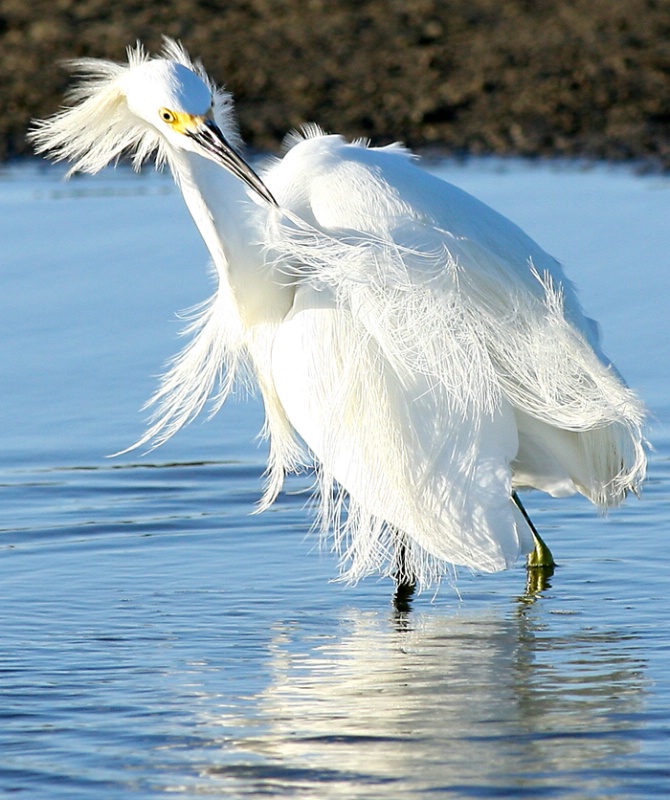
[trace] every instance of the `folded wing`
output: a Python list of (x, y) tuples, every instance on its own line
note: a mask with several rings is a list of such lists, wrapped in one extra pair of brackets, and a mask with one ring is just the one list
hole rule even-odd
[[(645, 465), (642, 438), (643, 409), (601, 352), (594, 324), (585, 318), (560, 266), (512, 223), (461, 191), (420, 171), (401, 149), (374, 150), (347, 144), (337, 137), (320, 137), (297, 145), (267, 178), (287, 213), (270, 220), (266, 238), (273, 260), (297, 286), (294, 307), (278, 331), (273, 350), (273, 372), (278, 394), (290, 421), (315, 454), (320, 465), (325, 524), (333, 524), (354, 577), (395, 561), (398, 529), (405, 534), (418, 578), (432, 579), (444, 561), (490, 571), (503, 568), (531, 546), (529, 532), (509, 499), (514, 486), (533, 486), (557, 495), (580, 491), (602, 506), (616, 504), (643, 479)], [(349, 492), (348, 513), (343, 516), (330, 488), (334, 483)], [(303, 174), (300, 196), (282, 178), (282, 166), (293, 176)]]

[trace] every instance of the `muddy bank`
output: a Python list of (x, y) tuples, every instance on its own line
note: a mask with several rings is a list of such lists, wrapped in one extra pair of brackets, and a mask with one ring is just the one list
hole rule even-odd
[(262, 149), (276, 149), (286, 131), (310, 120), (349, 136), (367, 136), (380, 143), (400, 139), (417, 148), (440, 148), (447, 152), (579, 156), (643, 160), (670, 167), (670, 3), (657, 0), (411, 0), (181, 0), (150, 3), (130, 0), (1, 0), (0, 15), (0, 159), (28, 152), (24, 137), (30, 119), (56, 110), (69, 77), (55, 62), (65, 58), (87, 55), (123, 60), (126, 46), (140, 38), (151, 50), (160, 46), (161, 33), (180, 39), (235, 96), (243, 135), (249, 144)]

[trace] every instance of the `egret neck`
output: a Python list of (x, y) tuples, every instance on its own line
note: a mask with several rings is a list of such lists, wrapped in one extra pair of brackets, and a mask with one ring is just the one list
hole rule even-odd
[(170, 155), (171, 168), (191, 214), (211, 254), (220, 279), (220, 292), (226, 287), (232, 292), (242, 325), (247, 330), (256, 325), (266, 323), (277, 323), (286, 315), (293, 301), (294, 290), (287, 275), (284, 280), (277, 281), (272, 265), (267, 263), (262, 242), (262, 232), (269, 214), (282, 212), (259, 197), (252, 197), (252, 190), (245, 186), (241, 180), (223, 168), (214, 170), (211, 161), (194, 153), (173, 150)]

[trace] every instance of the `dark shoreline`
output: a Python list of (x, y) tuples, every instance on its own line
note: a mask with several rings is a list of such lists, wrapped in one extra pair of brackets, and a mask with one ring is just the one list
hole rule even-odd
[(178, 38), (235, 97), (243, 137), (254, 148), (277, 151), (285, 132), (311, 120), (350, 137), (370, 137), (376, 144), (399, 140), (428, 154), (436, 151), (454, 156), (492, 154), (634, 161), (652, 168), (670, 169), (670, 3), (643, 0), (412, 0), (255, 0), (228, 2), (185, 0), (151, 3), (123, 0), (112, 4), (99, 0), (1, 0), (0, 17), (0, 156), (3, 160), (31, 152), (24, 138), (30, 119), (52, 113), (61, 103), (69, 75), (56, 64), (66, 57), (93, 56), (123, 60), (126, 46), (140, 39), (153, 51), (160, 47), (161, 33)]

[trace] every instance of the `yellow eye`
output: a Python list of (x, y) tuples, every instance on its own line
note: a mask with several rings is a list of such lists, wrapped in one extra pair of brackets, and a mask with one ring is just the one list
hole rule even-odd
[(176, 120), (176, 115), (167, 108), (161, 108), (159, 111), (159, 115), (162, 120), (167, 123), (174, 123)]

